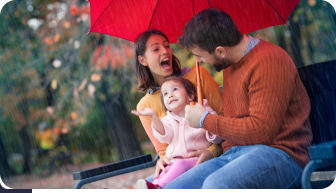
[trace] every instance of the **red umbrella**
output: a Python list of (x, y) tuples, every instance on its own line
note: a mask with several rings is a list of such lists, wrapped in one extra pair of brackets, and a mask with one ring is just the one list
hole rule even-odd
[[(157, 29), (165, 33), (171, 43), (175, 43), (185, 24), (189, 20), (196, 14), (201, 11), (208, 8), (214, 8), (222, 10), (229, 14), (235, 22), (239, 30), (243, 33), (247, 33), (275, 25), (285, 24), (288, 17), (301, 0), (90, 0), (91, 18), (91, 27), (89, 32), (97, 32), (106, 34), (134, 42), (134, 41), (139, 34), (149, 29)], [(202, 103), (202, 96), (198, 101)]]
[(90, 0), (91, 18), (91, 28), (89, 32), (97, 32), (106, 34), (128, 40), (133, 42), (140, 33), (150, 29), (157, 29), (165, 33), (171, 43), (175, 43), (177, 39), (176, 37), (181, 35), (181, 31), (187, 21), (191, 19), (193, 15), (207, 8), (216, 8), (225, 11), (230, 15), (237, 25), (239, 30), (244, 34), (275, 25), (285, 24), (287, 19), (300, 0)]

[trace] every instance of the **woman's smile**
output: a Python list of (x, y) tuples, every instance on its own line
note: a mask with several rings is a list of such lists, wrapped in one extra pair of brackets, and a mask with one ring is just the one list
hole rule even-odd
[(172, 63), (169, 58), (169, 57), (166, 58), (165, 58), (160, 62), (162, 63), (160, 63), (162, 68), (165, 70), (166, 70), (170, 71), (172, 68), (171, 62)]

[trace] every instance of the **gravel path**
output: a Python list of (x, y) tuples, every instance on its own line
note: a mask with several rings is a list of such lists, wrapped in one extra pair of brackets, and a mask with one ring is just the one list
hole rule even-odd
[[(74, 181), (71, 173), (59, 172), (61, 173), (55, 173), (51, 176), (42, 179), (32, 175), (21, 175), (13, 177), (2, 179), (3, 181), (8, 187), (16, 189), (73, 189), (78, 181), (78, 180)], [(111, 189), (132, 189), (136, 188), (136, 182), (138, 179), (145, 178), (153, 174), (155, 170), (155, 167), (145, 169), (117, 176), (88, 184), (84, 185), (81, 189), (100, 189), (104, 188)], [(83, 166), (83, 171), (91, 168), (98, 167), (106, 164), (101, 164), (87, 164)]]

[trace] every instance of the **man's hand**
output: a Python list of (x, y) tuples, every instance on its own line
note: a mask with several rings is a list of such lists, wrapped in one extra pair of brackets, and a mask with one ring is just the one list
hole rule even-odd
[(195, 128), (199, 128), (199, 122), (202, 115), (206, 110), (205, 109), (201, 104), (197, 103), (194, 106), (186, 105), (185, 110), (185, 118), (189, 126)]
[(199, 157), (198, 161), (195, 166), (201, 163), (211, 159), (214, 158), (212, 153), (208, 150), (198, 150), (200, 151), (196, 151), (188, 154), (189, 157)]
[(170, 160), (167, 158), (161, 158), (163, 159), (159, 159), (159, 161), (157, 163), (155, 173), (153, 178), (154, 180), (158, 178), (160, 173), (161, 173), (161, 170), (165, 172), (166, 172), (165, 167), (167, 165), (171, 164)]

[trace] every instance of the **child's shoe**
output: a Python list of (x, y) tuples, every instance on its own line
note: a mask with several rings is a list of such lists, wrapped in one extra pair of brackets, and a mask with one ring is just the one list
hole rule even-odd
[(161, 187), (157, 185), (147, 181), (143, 179), (141, 179), (137, 181), (137, 189), (161, 189)]

